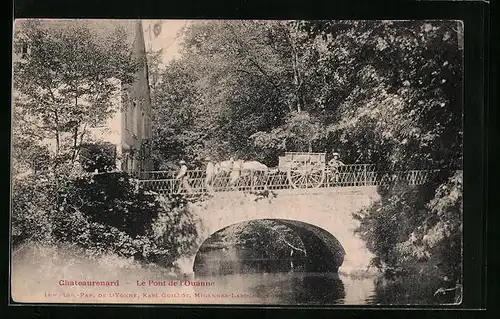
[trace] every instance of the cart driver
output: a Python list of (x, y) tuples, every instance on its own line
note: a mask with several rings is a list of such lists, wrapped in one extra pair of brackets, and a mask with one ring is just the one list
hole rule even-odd
[(345, 165), (341, 160), (340, 162), (340, 154), (336, 152), (333, 152), (332, 154), (333, 158), (328, 162), (328, 164), (330, 168), (338, 170), (338, 167)]
[(340, 154), (336, 152), (333, 152), (332, 154), (333, 158), (328, 162), (328, 166), (330, 167), (333, 177), (332, 175), (334, 181), (337, 182), (339, 181), (339, 167), (346, 165), (341, 161), (340, 160)]

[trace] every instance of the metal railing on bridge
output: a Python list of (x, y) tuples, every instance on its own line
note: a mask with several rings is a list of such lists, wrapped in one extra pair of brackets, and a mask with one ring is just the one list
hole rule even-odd
[(232, 183), (230, 173), (219, 174), (206, 186), (206, 170), (188, 170), (186, 182), (174, 179), (178, 173), (171, 171), (153, 171), (141, 172), (139, 179), (139, 188), (165, 194), (200, 194), (210, 192), (243, 191), (295, 189), (343, 187), (377, 186), (387, 184), (395, 180), (405, 180), (410, 185), (420, 185), (425, 183), (429, 175), (438, 170), (416, 170), (400, 171), (388, 173), (376, 171), (375, 165), (369, 164), (356, 164), (342, 166), (335, 170), (327, 168), (322, 173), (314, 185), (305, 183), (292, 183), (289, 172), (276, 169), (270, 169), (268, 174), (261, 174), (242, 176)]

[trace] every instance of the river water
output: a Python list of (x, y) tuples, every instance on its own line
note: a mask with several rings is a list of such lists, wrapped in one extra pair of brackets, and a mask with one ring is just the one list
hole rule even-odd
[(303, 266), (305, 257), (300, 254), (298, 260), (289, 257), (281, 259), (272, 259), (252, 255), (253, 249), (236, 249), (232, 247), (222, 249), (209, 247), (200, 250), (195, 261), (194, 273), (196, 281), (211, 283), (210, 286), (195, 286), (193, 292), (198, 301), (203, 303), (256, 304), (297, 305), (421, 305), (453, 303), (455, 299), (455, 290), (445, 294), (435, 294), (440, 287), (449, 288), (449, 283), (444, 283), (436, 280), (437, 276), (428, 273), (414, 274), (390, 278), (383, 276), (377, 272), (367, 272), (363, 269), (352, 269), (339, 267), (339, 273), (320, 273), (308, 272)]
[(195, 279), (214, 283), (212, 287), (196, 287), (195, 291), (207, 303), (219, 303), (225, 299), (224, 303), (243, 304), (253, 303), (257, 304), (290, 305), (417, 305), (453, 303), (452, 296), (435, 296), (436, 283), (424, 280), (420, 277), (404, 278), (389, 280), (379, 276), (364, 277), (360, 276), (350, 276), (334, 273), (251, 273), (247, 274), (235, 274), (205, 277), (199, 277)]
[(340, 267), (338, 273), (321, 273), (307, 272), (301, 265), (304, 260), (287, 258), (281, 259), (273, 259), (251, 256), (252, 249), (209, 249), (201, 249), (195, 261), (194, 275), (196, 281), (210, 283), (210, 286), (202, 286), (192, 287), (194, 295), (199, 303), (252, 304), (297, 305), (410, 305), (449, 304), (455, 302), (455, 290), (445, 294), (435, 294), (440, 287), (450, 288), (429, 273), (414, 274), (390, 278), (385, 277), (377, 272), (367, 272), (362, 269), (344, 269)]
[[(209, 286), (199, 285), (193, 288), (194, 297), (201, 303), (300, 305), (430, 305), (454, 303), (457, 290), (453, 290), (454, 283), (435, 272), (431, 273), (430, 267), (417, 269), (411, 272), (393, 274), (392, 277), (384, 276), (374, 269), (367, 271), (365, 266), (354, 263), (332, 264), (338, 260), (324, 258), (307, 234), (301, 233), (302, 238), (296, 232), (274, 222), (253, 221), (244, 224), (239, 227), (231, 226), (214, 234), (205, 241), (198, 251), (193, 266), (195, 280)], [(338, 273), (319, 271), (335, 271), (338, 267)], [(435, 293), (444, 288), (443, 293)], [(328, 267), (323, 267), (326, 263), (330, 263)], [(278, 232), (281, 236), (274, 236)]]

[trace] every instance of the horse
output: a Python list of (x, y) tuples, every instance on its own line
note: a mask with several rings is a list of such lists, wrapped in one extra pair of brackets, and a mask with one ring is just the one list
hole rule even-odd
[(223, 185), (221, 185), (221, 180), (223, 180), (229, 176), (233, 169), (234, 163), (234, 159), (231, 157), (229, 160), (216, 163), (212, 163), (213, 166), (207, 164), (205, 183), (205, 185), (210, 191), (215, 186), (219, 187)]
[(230, 173), (233, 169), (235, 160), (231, 157), (229, 160), (221, 162), (215, 165), (218, 167), (218, 172), (216, 173)]
[(264, 187), (267, 188), (267, 177), (269, 172), (269, 168), (264, 164), (257, 161), (247, 161), (239, 160), (234, 162), (232, 170), (230, 174), (230, 179), (229, 183), (230, 187), (234, 187), (238, 181), (242, 178), (248, 178), (251, 183), (252, 190), (255, 189), (255, 185), (257, 185), (259, 181), (264, 181)]

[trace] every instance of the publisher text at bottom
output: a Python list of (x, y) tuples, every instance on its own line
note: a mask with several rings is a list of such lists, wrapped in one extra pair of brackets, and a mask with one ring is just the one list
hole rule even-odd
[(194, 297), (197, 298), (252, 298), (256, 296), (250, 294), (244, 293), (194, 293)]

